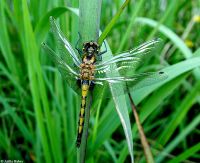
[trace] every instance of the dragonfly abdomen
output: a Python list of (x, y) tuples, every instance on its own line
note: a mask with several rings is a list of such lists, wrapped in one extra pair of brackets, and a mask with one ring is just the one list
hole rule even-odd
[(78, 133), (76, 142), (76, 146), (79, 147), (80, 147), (81, 141), (83, 130), (84, 122), (85, 112), (86, 104), (86, 100), (89, 88), (89, 81), (87, 80), (83, 80), (82, 83), (82, 88), (81, 86), (82, 92), (81, 107), (79, 116), (78, 129)]

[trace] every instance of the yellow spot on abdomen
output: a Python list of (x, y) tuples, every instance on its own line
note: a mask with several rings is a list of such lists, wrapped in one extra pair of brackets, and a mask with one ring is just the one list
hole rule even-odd
[(78, 129), (79, 127), (78, 132), (80, 134), (81, 134), (83, 129), (83, 128), (84, 127), (79, 125)]
[(80, 118), (79, 121), (79, 125), (83, 126), (84, 118)]
[(83, 116), (85, 111), (85, 109), (83, 108), (81, 108), (80, 113), (81, 116)]
[(82, 96), (85, 97), (86, 96), (89, 89), (89, 85), (83, 84), (82, 87)]
[(84, 99), (82, 99), (81, 105), (82, 107), (86, 105), (86, 100)]

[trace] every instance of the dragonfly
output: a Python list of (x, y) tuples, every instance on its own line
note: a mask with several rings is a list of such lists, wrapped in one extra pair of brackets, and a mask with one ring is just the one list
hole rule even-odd
[[(124, 92), (117, 91), (119, 95), (125, 93), (126, 88), (132, 87), (141, 81), (145, 81), (142, 87), (156, 83), (163, 80), (167, 78), (167, 74), (163, 71), (134, 74), (133, 73), (139, 63), (143, 62), (144, 56), (148, 55), (152, 50), (156, 48), (156, 44), (158, 44), (161, 40), (156, 39), (146, 42), (139, 46), (133, 49), (110, 58), (102, 61), (102, 55), (107, 52), (107, 49), (101, 52), (100, 45), (95, 41), (90, 41), (83, 43), (82, 50), (81, 50), (76, 47), (77, 53), (62, 32), (60, 28), (53, 17), (50, 17), (51, 30), (55, 38), (58, 47), (59, 55), (56, 54), (46, 43), (42, 43), (43, 48), (47, 53), (51, 59), (56, 65), (61, 75), (66, 81), (69, 86), (76, 92), (81, 96), (81, 102), (78, 125), (78, 132), (76, 142), (76, 146), (79, 148), (81, 144), (81, 140), (83, 132), (84, 120), (86, 105), (86, 99), (88, 95), (89, 91), (93, 91), (94, 87), (98, 87), (105, 86), (111, 84), (121, 84), (124, 88)], [(112, 73), (112, 76), (108, 75)]]

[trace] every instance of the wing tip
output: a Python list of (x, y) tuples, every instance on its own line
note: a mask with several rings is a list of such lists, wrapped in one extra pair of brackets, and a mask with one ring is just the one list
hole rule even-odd
[(41, 45), (43, 49), (49, 49), (48, 45), (44, 42), (42, 42)]
[(168, 78), (168, 74), (166, 72), (162, 71), (158, 71), (158, 74), (164, 79)]
[(44, 42), (41, 43), (42, 46), (46, 46), (46, 43)]
[(161, 41), (162, 39), (158, 37), (153, 40), (157, 41)]
[(56, 19), (52, 16), (49, 17), (50, 22), (54, 21)]

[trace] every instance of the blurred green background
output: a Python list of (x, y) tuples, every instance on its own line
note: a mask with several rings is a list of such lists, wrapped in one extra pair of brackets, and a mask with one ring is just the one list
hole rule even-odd
[[(0, 160), (22, 160), (26, 162), (76, 162), (76, 153), (75, 143), (80, 102), (79, 97), (72, 91), (62, 79), (57, 69), (41, 48), (41, 42), (46, 41), (50, 47), (57, 51), (52, 35), (49, 31), (49, 16), (59, 17), (59, 22), (62, 30), (74, 47), (78, 39), (78, 18), (68, 7), (78, 8), (79, 4), (78, 0), (71, 1), (67, 0), (44, 1), (8, 0), (0, 0), (0, 7)], [(129, 4), (106, 39), (111, 49), (114, 54), (134, 47), (150, 39), (157, 37), (163, 39), (163, 44), (155, 56), (145, 60), (138, 71), (150, 71), (159, 70), (165, 67), (169, 75), (169, 79), (158, 88), (146, 89), (140, 91), (133, 92), (133, 98), (138, 107), (138, 112), (153, 154), (155, 162), (200, 162), (200, 111), (200, 70), (197, 66), (200, 66), (200, 0), (182, 0), (178, 1), (170, 0), (133, 0)], [(114, 102), (106, 100), (103, 95), (99, 100), (95, 100), (91, 109), (91, 114), (87, 156), (87, 162), (131, 162), (123, 130), (116, 112)], [(107, 0), (102, 2), (102, 7), (100, 28), (102, 32), (124, 1), (120, 0)], [(130, 112), (134, 149), (134, 156), (135, 162), (145, 162), (144, 154), (132, 112)]]

